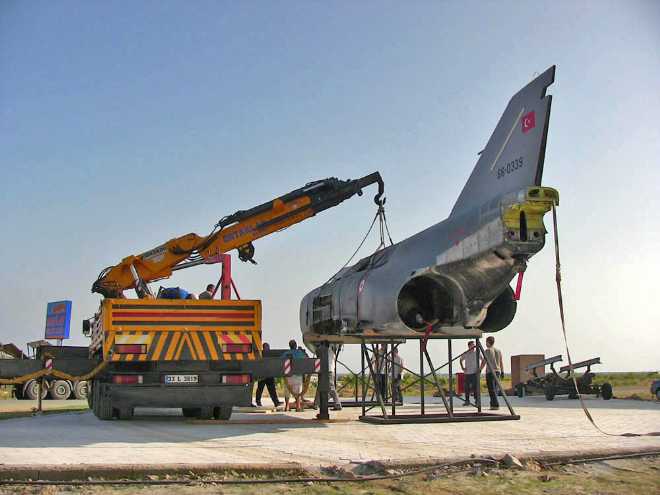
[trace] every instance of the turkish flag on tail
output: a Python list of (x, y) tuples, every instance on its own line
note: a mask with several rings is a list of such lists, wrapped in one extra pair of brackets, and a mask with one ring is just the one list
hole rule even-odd
[(521, 120), (522, 130), (523, 133), (526, 133), (535, 128), (535, 113), (536, 112), (532, 111), (523, 116)]

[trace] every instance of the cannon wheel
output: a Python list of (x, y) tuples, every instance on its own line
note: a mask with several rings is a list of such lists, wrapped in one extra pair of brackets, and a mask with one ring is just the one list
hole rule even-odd
[(549, 385), (544, 388), (544, 393), (546, 400), (551, 401), (553, 400), (557, 392), (555, 387), (551, 385)]
[(601, 386), (601, 390), (600, 390), (602, 398), (605, 400), (610, 400), (613, 396), (613, 391), (612, 386), (610, 383), (606, 382)]

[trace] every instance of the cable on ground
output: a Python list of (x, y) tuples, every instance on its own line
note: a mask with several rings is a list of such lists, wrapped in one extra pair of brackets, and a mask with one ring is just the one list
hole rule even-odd
[[(151, 479), (139, 480), (74, 480), (70, 481), (58, 480), (0, 480), (0, 485), (66, 485), (71, 486), (94, 485), (198, 485), (203, 484), (234, 485), (314, 483), (339, 483), (352, 482), (356, 483), (374, 481), (399, 479), (418, 475), (444, 468), (457, 467), (470, 468), (476, 464), (489, 464), (496, 467), (500, 465), (499, 461), (488, 458), (472, 458), (454, 462), (437, 464), (401, 473), (352, 477), (298, 477), (263, 479), (201, 479), (171, 479), (155, 480)], [(581, 464), (613, 460), (660, 456), (660, 451), (649, 451), (645, 452), (617, 454), (576, 459), (566, 459), (548, 462), (538, 462), (544, 468), (564, 465)]]

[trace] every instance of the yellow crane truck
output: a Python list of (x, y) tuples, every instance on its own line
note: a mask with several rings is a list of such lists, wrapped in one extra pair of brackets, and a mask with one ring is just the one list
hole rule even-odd
[[(260, 300), (231, 299), (232, 288), (238, 294), (231, 278), (231, 260), (229, 252), (236, 249), (240, 260), (254, 262), (254, 241), (298, 223), (340, 203), (356, 194), (361, 195), (364, 187), (378, 182), (379, 190), (374, 200), (379, 207), (383, 204), (384, 183), (377, 172), (359, 179), (343, 181), (333, 178), (313, 182), (264, 204), (223, 217), (208, 236), (189, 234), (171, 240), (142, 254), (126, 257), (118, 264), (104, 269), (92, 286), (92, 291), (103, 296), (98, 312), (91, 318), (83, 321), (83, 333), (91, 339), (86, 356), (80, 356), (81, 348), (67, 347), (41, 347), (38, 359), (0, 363), (0, 383), (21, 383), (46, 376), (72, 380), (89, 380), (88, 402), (95, 415), (102, 420), (131, 418), (136, 407), (181, 408), (186, 417), (230, 419), (233, 406), (251, 405), (253, 382), (264, 377), (285, 375), (285, 350), (263, 351), (261, 322), (262, 310)], [(210, 299), (173, 298), (171, 290), (160, 289), (155, 295), (148, 284), (170, 277), (174, 271), (202, 264), (222, 263), (221, 277)], [(319, 373), (321, 369), (327, 369), (327, 362), (306, 358), (287, 361), (286, 373), (295, 374)], [(127, 299), (125, 291), (135, 289), (138, 299)], [(185, 291), (178, 290), (179, 296), (185, 297)]]

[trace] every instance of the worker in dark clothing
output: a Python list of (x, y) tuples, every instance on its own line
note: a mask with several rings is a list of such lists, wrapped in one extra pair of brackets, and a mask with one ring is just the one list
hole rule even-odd
[(496, 391), (497, 387), (497, 383), (496, 378), (503, 378), (503, 368), (504, 370), (502, 355), (501, 351), (494, 347), (495, 339), (490, 335), (486, 340), (486, 345), (487, 347), (484, 353), (485, 359), (481, 365), (481, 370), (487, 365), (486, 381), (487, 379), (487, 386), (490, 398), (490, 410), (499, 410), (499, 404)]
[(209, 284), (206, 286), (206, 290), (199, 294), (199, 299), (202, 300), (209, 300), (213, 299), (213, 294), (215, 287), (213, 284)]
[[(256, 393), (256, 398), (255, 398), (257, 406), (262, 406), (261, 400), (264, 388), (267, 387), (270, 397), (275, 407), (282, 405), (278, 398), (277, 393), (274, 377), (268, 377), (258, 381)], [(268, 343), (263, 343), (263, 351), (264, 353), (270, 350), (270, 347)]]

